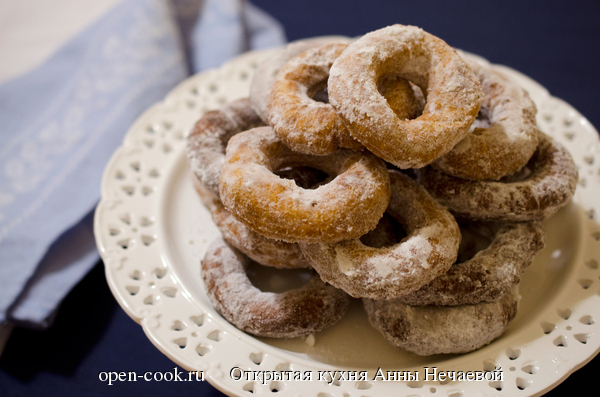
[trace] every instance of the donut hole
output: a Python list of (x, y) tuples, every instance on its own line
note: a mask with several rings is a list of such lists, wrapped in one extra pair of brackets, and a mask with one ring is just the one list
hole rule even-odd
[(314, 189), (321, 185), (329, 176), (327, 173), (316, 168), (305, 166), (295, 166), (291, 167), (284, 167), (273, 172), (280, 177), (286, 179), (294, 180), (297, 186), (306, 189)]
[(533, 173), (534, 167), (534, 163), (533, 158), (523, 167), (514, 173), (501, 178), (498, 182), (505, 183), (515, 183), (524, 181), (528, 179)]
[(491, 110), (486, 106), (482, 106), (479, 111), (471, 127), (471, 132), (475, 135), (480, 135), (484, 133), (487, 129), (491, 127), (492, 124), (491, 119)]
[(248, 277), (253, 286), (257, 288), (263, 292), (282, 293), (290, 290), (299, 288), (306, 284), (313, 275), (313, 271), (309, 269), (279, 269), (260, 265), (253, 261), (249, 261), (246, 266), (245, 270)]
[(425, 103), (425, 96), (422, 89), (415, 84), (394, 73), (382, 75), (378, 80), (377, 85), (378, 91), (386, 100), (388, 104), (398, 118), (402, 120), (408, 120), (417, 118), (422, 114)]
[(479, 252), (484, 250), (489, 247), (496, 233), (492, 226), (481, 223), (468, 222), (464, 221), (465, 222), (458, 222), (462, 238), (459, 247), (458, 255), (456, 263), (462, 263), (471, 259)]
[(389, 214), (385, 213), (375, 229), (359, 238), (364, 245), (375, 248), (380, 248), (392, 246), (397, 244), (405, 238), (407, 234), (402, 224)]
[(307, 96), (317, 102), (325, 103), (329, 103), (329, 99), (327, 87), (327, 80), (323, 80), (312, 86), (308, 88), (307, 92)]

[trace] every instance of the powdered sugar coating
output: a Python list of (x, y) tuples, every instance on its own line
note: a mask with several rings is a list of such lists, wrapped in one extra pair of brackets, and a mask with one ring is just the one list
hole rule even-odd
[(497, 230), (491, 244), (483, 250), (476, 253), (474, 257), (461, 263), (454, 264), (447, 273), (440, 276), (418, 290), (401, 297), (398, 300), (411, 306), (432, 305), (453, 306), (495, 301), (513, 287), (519, 284), (521, 275), (530, 265), (535, 255), (545, 246), (544, 239), (544, 231), (540, 222), (533, 221), (525, 223), (517, 223), (496, 225)]
[[(235, 135), (229, 142), (220, 182), (220, 195), (225, 208), (251, 229), (265, 236), (290, 242), (334, 242), (359, 237), (375, 227), (389, 203), (390, 191), (388, 174), (383, 161), (368, 152), (358, 152), (342, 149), (326, 156), (312, 156), (292, 151), (281, 142), (270, 127), (261, 127)], [(310, 166), (336, 177), (330, 182), (311, 190), (298, 187), (294, 181), (280, 178), (273, 172), (286, 166)]]
[(371, 325), (382, 333), (385, 338), (397, 348), (409, 351), (422, 356), (427, 356), (435, 354), (457, 354), (471, 352), (488, 344), (501, 335), (511, 323), (516, 314), (520, 297), (516, 287), (502, 296), (499, 300), (472, 305), (450, 306), (409, 306), (397, 299), (389, 300), (378, 300), (364, 299), (363, 303)]
[[(416, 27), (399, 25), (393, 25), (367, 34), (351, 44), (334, 63), (330, 71), (328, 86), (330, 102), (338, 114), (344, 121), (352, 136), (378, 156), (402, 169), (423, 167), (449, 151), (465, 137), (479, 110), (483, 97), (479, 81), (472, 71), (454, 49), (440, 39)], [(395, 74), (408, 80), (420, 87), (427, 99), (422, 115), (412, 120), (400, 120), (377, 89), (379, 78), (389, 74)]]
[(207, 112), (195, 125), (187, 139), (186, 152), (189, 166), (198, 181), (215, 196), (219, 198), (219, 181), (225, 154), (225, 150), (228, 140), (234, 135), (242, 131), (263, 125), (262, 121), (252, 109), (248, 98), (243, 98), (225, 105), (221, 109)]
[(350, 43), (352, 39), (342, 36), (327, 36), (295, 41), (290, 43), (275, 53), (274, 56), (267, 58), (258, 65), (252, 80), (250, 90), (250, 98), (252, 107), (266, 125), (268, 122), (267, 109), (267, 105), (271, 90), (276, 77), (284, 65), (292, 58), (312, 48), (331, 43)]
[(378, 248), (367, 246), (357, 239), (344, 241), (334, 244), (300, 244), (303, 253), (324, 281), (344, 290), (353, 297), (380, 299), (389, 299), (398, 297), (420, 288), (435, 278), (445, 273), (456, 260), (460, 241), (460, 233), (459, 228), (453, 216), (410, 178), (396, 171), (389, 171), (392, 191), (392, 196), (386, 212), (402, 224), (408, 235), (396, 245)]
[(234, 217), (225, 209), (220, 200), (195, 180), (196, 189), (202, 201), (210, 212), (213, 221), (221, 233), (223, 239), (232, 246), (240, 251), (254, 261), (264, 266), (279, 268), (310, 268), (310, 265), (302, 253), (297, 243), (290, 243), (265, 237), (251, 230), (245, 225)]
[(312, 334), (332, 325), (341, 319), (349, 305), (351, 299), (344, 292), (322, 282), (316, 274), (306, 284), (299, 288), (280, 293), (263, 292), (252, 285), (245, 272), (249, 259), (228, 246), (220, 237), (209, 248), (201, 264), (201, 272), (208, 296), (217, 311), (228, 321), (243, 331), (259, 336), (279, 338), (290, 338)]
[(528, 161), (537, 147), (536, 107), (526, 91), (510, 78), (488, 66), (482, 65), (467, 56), (463, 55), (479, 79), (485, 96), (479, 115), (466, 138), (457, 144), (452, 151), (432, 163), (434, 167), (448, 174), (461, 178), (473, 180), (498, 180), (504, 176), (512, 174), (523, 167)]
[(568, 203), (574, 194), (578, 179), (578, 171), (568, 150), (547, 135), (540, 132), (538, 136), (538, 146), (526, 167), (532, 172), (528, 174), (519, 170), (520, 174), (527, 175), (525, 179), (514, 181), (507, 177), (499, 181), (471, 181), (451, 176), (428, 166), (421, 174), (421, 183), (440, 203), (446, 206), (458, 216), (473, 220), (506, 221), (526, 221), (546, 218)]

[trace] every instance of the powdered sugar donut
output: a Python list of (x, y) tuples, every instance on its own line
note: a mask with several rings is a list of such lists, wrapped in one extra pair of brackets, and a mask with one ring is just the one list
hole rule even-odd
[(534, 257), (544, 246), (544, 231), (540, 221), (494, 225), (493, 240), (489, 246), (475, 254), (472, 258), (453, 265), (448, 272), (440, 276), (418, 290), (410, 293), (399, 298), (400, 301), (409, 305), (432, 305), (453, 306), (495, 301), (513, 287), (519, 284), (521, 275), (530, 265)]
[(454, 217), (431, 197), (425, 190), (408, 177), (397, 171), (389, 171), (392, 193), (387, 213), (402, 224), (408, 235), (396, 245), (379, 248), (367, 246), (358, 239), (344, 241), (334, 244), (300, 244), (303, 253), (324, 281), (344, 290), (353, 297), (363, 297), (375, 299), (390, 299), (404, 295), (421, 287), (447, 271), (456, 260), (460, 241), (460, 231)]
[(207, 112), (195, 125), (187, 139), (186, 152), (189, 166), (199, 182), (214, 195), (219, 198), (219, 181), (227, 143), (232, 136), (242, 131), (263, 125), (262, 121), (252, 109), (248, 98), (244, 98), (232, 102), (217, 110)]
[[(479, 80), (461, 57), (444, 41), (413, 26), (393, 25), (367, 34), (351, 44), (332, 65), (328, 82), (329, 100), (335, 110), (344, 121), (352, 136), (378, 156), (402, 169), (423, 167), (448, 152), (465, 137), (479, 110), (483, 97)], [(402, 120), (397, 117), (384, 97), (379, 93), (377, 85), (380, 78), (388, 74), (397, 75), (410, 81), (420, 87), (427, 100), (422, 114), (413, 120)]]
[[(329, 154), (339, 147), (344, 147), (356, 150), (363, 148), (362, 144), (352, 138), (341, 120), (328, 102), (314, 99), (316, 93), (321, 89), (325, 89), (331, 65), (349, 45), (341, 43), (333, 43), (313, 48), (289, 60), (277, 76), (273, 85), (267, 106), (269, 123), (283, 142), (292, 149), (303, 153), (319, 155)], [(386, 93), (395, 95), (391, 102), (394, 106), (396, 114), (403, 119), (416, 117), (417, 104), (413, 90), (405, 79), (387, 79), (383, 87)]]
[(267, 109), (267, 105), (271, 90), (276, 77), (284, 65), (292, 58), (312, 48), (331, 43), (350, 43), (352, 39), (342, 36), (326, 36), (295, 41), (288, 44), (284, 47), (275, 52), (272, 56), (265, 58), (257, 67), (252, 80), (250, 90), (250, 98), (252, 107), (266, 125), (268, 122)]
[(554, 213), (569, 202), (575, 191), (578, 178), (578, 171), (569, 152), (561, 145), (546, 134), (540, 133), (538, 137), (538, 147), (526, 166), (514, 175), (497, 181), (471, 181), (451, 176), (428, 166), (421, 174), (421, 183), (440, 203), (446, 206), (457, 216), (473, 220), (504, 221), (525, 221), (542, 219)]
[(471, 128), (469, 134), (448, 153), (434, 162), (432, 166), (448, 174), (461, 178), (473, 180), (498, 180), (504, 176), (512, 174), (525, 166), (537, 147), (536, 107), (526, 91), (511, 79), (489, 66), (482, 65), (471, 58), (466, 58), (469, 65), (480, 80), (485, 97), (478, 116)]
[(228, 321), (243, 331), (259, 336), (281, 338), (291, 338), (315, 333), (336, 323), (344, 314), (350, 302), (350, 298), (344, 292), (324, 283), (316, 274), (302, 287), (281, 293), (262, 292), (252, 285), (245, 272), (249, 259), (228, 246), (222, 239), (217, 239), (210, 247), (201, 263), (201, 272), (208, 297), (218, 312)]
[[(220, 195), (225, 208), (252, 230), (271, 238), (292, 242), (333, 242), (359, 237), (375, 227), (384, 212), (390, 198), (389, 177), (383, 161), (368, 152), (358, 152), (342, 149), (326, 156), (314, 156), (297, 153), (291, 150), (281, 142), (270, 127), (261, 127), (235, 135), (229, 142), (220, 180)], [(288, 166), (310, 166), (321, 170), (334, 177), (332, 181), (315, 189), (301, 189), (293, 181), (280, 178), (272, 172)]]
[(517, 312), (520, 297), (516, 287), (494, 302), (486, 302), (473, 305), (449, 306), (422, 306), (412, 307), (401, 302), (397, 299), (389, 300), (378, 300), (364, 299), (363, 303), (368, 315), (369, 321), (391, 344), (400, 349), (406, 350), (422, 356), (437, 354), (457, 354), (471, 352), (488, 344), (501, 335), (511, 323)]

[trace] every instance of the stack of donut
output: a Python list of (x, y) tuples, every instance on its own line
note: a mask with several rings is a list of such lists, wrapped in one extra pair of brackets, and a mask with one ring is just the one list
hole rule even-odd
[[(508, 77), (456, 51), (440, 39), (413, 26), (393, 25), (367, 34), (354, 41), (334, 36), (289, 44), (256, 70), (249, 96), (203, 115), (188, 138), (187, 153), (197, 191), (223, 236), (212, 244), (200, 266), (206, 291), (217, 311), (237, 328), (259, 336), (287, 338), (312, 334), (334, 324), (342, 317), (352, 298), (362, 299), (371, 324), (396, 347), (422, 355), (468, 352), (486, 345), (503, 333), (515, 316), (519, 299), (517, 288), (522, 274), (545, 244), (541, 221), (569, 202), (577, 183), (577, 170), (568, 151), (536, 128), (536, 109), (526, 91)], [(245, 270), (250, 262), (276, 268), (313, 268), (313, 277), (303, 287), (279, 294), (261, 291), (251, 284)]]

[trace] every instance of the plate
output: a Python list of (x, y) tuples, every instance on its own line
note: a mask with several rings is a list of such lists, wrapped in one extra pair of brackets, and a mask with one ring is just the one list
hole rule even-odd
[(358, 300), (339, 324), (311, 337), (283, 340), (255, 337), (238, 330), (216, 313), (205, 294), (201, 280), (199, 263), (209, 245), (219, 233), (201, 204), (191, 184), (184, 151), (186, 134), (202, 114), (227, 102), (247, 95), (252, 75), (259, 61), (271, 55), (271, 51), (247, 53), (219, 68), (191, 77), (180, 84), (161, 102), (148, 109), (132, 126), (106, 168), (102, 182), (102, 197), (96, 211), (95, 234), (111, 291), (124, 310), (142, 326), (147, 336), (159, 350), (185, 369), (203, 371), (206, 380), (226, 394), (238, 396), (265, 395), (363, 396), (409, 395), (413, 396), (522, 395), (530, 396), (543, 394), (593, 358), (600, 350), (600, 221), (600, 146), (597, 132), (582, 115), (562, 100), (552, 97), (542, 86), (508, 67), (494, 66), (511, 76), (527, 89), (538, 107), (538, 123), (541, 129), (565, 145), (573, 155), (581, 176), (573, 201), (546, 222), (547, 245), (524, 275), (520, 287), (522, 297), (517, 317), (503, 336), (487, 346), (469, 354), (421, 357), (392, 348), (370, 325)]

